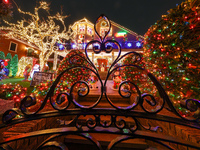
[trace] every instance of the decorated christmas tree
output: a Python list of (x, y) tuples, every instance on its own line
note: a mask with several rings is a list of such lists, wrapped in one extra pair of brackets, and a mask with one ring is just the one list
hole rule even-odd
[(15, 54), (11, 61), (11, 65), (10, 69), (11, 67), (12, 76), (15, 77), (17, 73), (18, 69), (18, 56), (19, 55)]
[(156, 75), (163, 85), (171, 99), (174, 103), (178, 103), (183, 99), (187, 99), (191, 98), (200, 99), (200, 35), (200, 1), (196, 0), (187, 0), (180, 5), (173, 9), (169, 10), (167, 15), (163, 15), (161, 20), (157, 21), (154, 25), (150, 27), (148, 31), (145, 35), (144, 54), (146, 61), (146, 68)]

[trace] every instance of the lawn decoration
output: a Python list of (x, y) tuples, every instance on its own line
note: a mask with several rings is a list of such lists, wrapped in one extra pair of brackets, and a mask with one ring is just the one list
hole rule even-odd
[(6, 63), (10, 60), (9, 59), (5, 59), (5, 60), (0, 59), (0, 81), (5, 78), (9, 75), (9, 70), (6, 68), (4, 67), (8, 65), (8, 63)]

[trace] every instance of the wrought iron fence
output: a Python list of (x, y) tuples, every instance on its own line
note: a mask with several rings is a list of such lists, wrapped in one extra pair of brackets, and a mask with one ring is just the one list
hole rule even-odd
[[(48, 118), (62, 116), (68, 116), (75, 117), (70, 121), (61, 121), (59, 122), (66, 126), (57, 128), (41, 130), (10, 137), (1, 142), (2, 149), (12, 149), (7, 145), (11, 142), (38, 136), (51, 135), (51, 136), (43, 141), (39, 145), (35, 146), (35, 149), (42, 149), (48, 147), (55, 147), (61, 149), (68, 149), (64, 144), (54, 141), (58, 137), (69, 135), (79, 135), (90, 141), (95, 145), (97, 149), (102, 149), (102, 145), (89, 134), (92, 133), (103, 133), (120, 135), (108, 144), (107, 149), (113, 149), (117, 144), (129, 139), (145, 139), (159, 144), (169, 149), (173, 149), (168, 142), (182, 145), (193, 148), (200, 149), (200, 145), (182, 139), (167, 135), (161, 134), (163, 128), (151, 124), (150, 120), (152, 120), (176, 124), (196, 129), (200, 129), (198, 116), (192, 116), (189, 118), (181, 116), (173, 105), (164, 89), (152, 73), (137, 65), (137, 62), (141, 61), (141, 55), (135, 52), (129, 52), (122, 56), (121, 55), (121, 46), (116, 40), (106, 40), (107, 37), (111, 28), (111, 24), (109, 20), (105, 15), (101, 15), (96, 21), (94, 28), (100, 40), (94, 40), (88, 43), (85, 48), (85, 57), (78, 55), (74, 55), (70, 57), (70, 62), (74, 63), (73, 58), (78, 57), (88, 63), (88, 66), (78, 65), (70, 68), (66, 68), (61, 74), (59, 74), (51, 86), (42, 103), (37, 101), (36, 97), (32, 96), (27, 96), (21, 100), (19, 109), (15, 108), (4, 113), (2, 119), (3, 124), (0, 125), (0, 128), (4, 128), (13, 125), (33, 120), (37, 120), (43, 118)], [(107, 86), (108, 78), (117, 70), (124, 67), (128, 68), (132, 67), (139, 71), (143, 72), (153, 86), (155, 91), (153, 94), (143, 92), (135, 80), (125, 80), (120, 83), (117, 93), (120, 95), (120, 99), (131, 99), (131, 104), (127, 106), (118, 106), (112, 100), (113, 97), (108, 94)], [(55, 90), (64, 74), (74, 69), (85, 69), (94, 74), (98, 78), (100, 85), (100, 92), (95, 102), (90, 105), (81, 104), (79, 100), (80, 98), (85, 99), (91, 91), (87, 81), (80, 80), (73, 83), (68, 92), (55, 93)], [(87, 48), (92, 45), (94, 54), (98, 54), (102, 52), (109, 53), (113, 51), (113, 46), (107, 46), (108, 42), (118, 47), (118, 55), (108, 70), (106, 80), (102, 81), (97, 68), (89, 58)], [(198, 111), (199, 100), (189, 99), (184, 101), (182, 104), (185, 108), (192, 112)], [(109, 30), (103, 38), (97, 30), (97, 27), (102, 20), (102, 19), (108, 23)], [(132, 55), (132, 60), (134, 63), (115, 66), (117, 63), (128, 55)], [(103, 96), (111, 108), (98, 108), (98, 106), (103, 99)], [(54, 111), (43, 111), (48, 101), (49, 101)], [(30, 111), (29, 108), (37, 105), (39, 103), (41, 104), (36, 111)], [(86, 117), (85, 121), (80, 122), (82, 116)], [(169, 113), (172, 115), (167, 115), (160, 112)], [(147, 123), (145, 124), (141, 119), (145, 119)], [(104, 116), (109, 117), (104, 121)], [(129, 88), (124, 88), (127, 84)], [(132, 121), (127, 121), (128, 117)], [(72, 109), (71, 105), (75, 106)]]

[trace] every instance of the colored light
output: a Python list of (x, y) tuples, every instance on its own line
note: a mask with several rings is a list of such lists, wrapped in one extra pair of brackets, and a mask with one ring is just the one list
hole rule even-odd
[(84, 50), (87, 44), (84, 43), (84, 45), (83, 43)]
[(59, 50), (64, 50), (64, 46), (61, 44), (59, 44)]
[(8, 0), (4, 0), (4, 4), (5, 2), (6, 4), (10, 2)]
[(132, 43), (128, 42), (130, 43), (127, 43), (128, 48), (129, 47), (132, 47)]
[(76, 47), (76, 45), (74, 44), (72, 44), (72, 48), (75, 49)]
[(136, 45), (137, 47), (141, 47), (141, 43), (139, 42), (137, 42)]
[(124, 35), (128, 34), (125, 32), (119, 32), (115, 34), (115, 37), (124, 37)]

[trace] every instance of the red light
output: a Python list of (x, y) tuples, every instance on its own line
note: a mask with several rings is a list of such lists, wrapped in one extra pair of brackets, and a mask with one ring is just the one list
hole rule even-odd
[(9, 0), (3, 0), (4, 3), (8, 4), (9, 2)]

